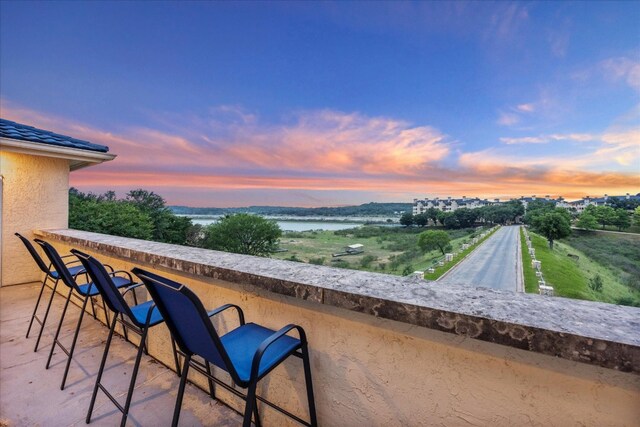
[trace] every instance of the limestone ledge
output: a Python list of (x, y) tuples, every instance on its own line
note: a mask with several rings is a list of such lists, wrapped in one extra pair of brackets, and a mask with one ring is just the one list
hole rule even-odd
[(450, 333), (612, 369), (640, 374), (640, 309), (609, 304), (461, 286), (442, 286), (437, 283), (388, 275), (248, 256), (68, 229), (36, 231), (41, 237), (83, 247), (118, 258), (159, 266), (180, 272), (242, 284), (248, 284), (274, 293)]

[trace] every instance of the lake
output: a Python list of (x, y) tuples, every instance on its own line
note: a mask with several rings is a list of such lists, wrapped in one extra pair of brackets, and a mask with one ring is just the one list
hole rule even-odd
[[(320, 230), (333, 231), (346, 229), (363, 226), (362, 223), (339, 222), (323, 221), (300, 221), (280, 220), (276, 220), (277, 223), (283, 231), (297, 231), (297, 232), (313, 230)], [(216, 222), (217, 218), (204, 218), (190, 217), (194, 224), (199, 224), (204, 226)]]

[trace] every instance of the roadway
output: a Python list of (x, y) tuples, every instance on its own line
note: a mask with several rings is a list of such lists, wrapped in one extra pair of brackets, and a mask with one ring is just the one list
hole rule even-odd
[(454, 284), (460, 284), (477, 287), (486, 287), (496, 289), (514, 291), (523, 291), (519, 226), (504, 226), (499, 229), (454, 268), (438, 280), (438, 283), (447, 285)]

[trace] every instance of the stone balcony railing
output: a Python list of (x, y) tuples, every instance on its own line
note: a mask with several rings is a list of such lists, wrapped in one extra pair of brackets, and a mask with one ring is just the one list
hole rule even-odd
[[(444, 287), (438, 284), (387, 275), (260, 258), (65, 229), (40, 231), (35, 233), (63, 251), (76, 247), (117, 268), (130, 270), (134, 265), (154, 270), (192, 288), (209, 308), (232, 302), (244, 308), (247, 319), (276, 329), (288, 323), (297, 323), (305, 328), (309, 340), (318, 415), (321, 425), (365, 426), (384, 425), (635, 425), (640, 417), (640, 309), (628, 307), (459, 286)], [(301, 415), (307, 414), (302, 366), (295, 359), (276, 369), (259, 387), (258, 393)], [(150, 332), (149, 354), (169, 366), (173, 365), (167, 328), (153, 328)], [(281, 425), (287, 421), (268, 409), (261, 411), (266, 425)], [(242, 402), (220, 391), (219, 398), (232, 407), (242, 409)], [(204, 387), (206, 382), (195, 374), (191, 380)]]

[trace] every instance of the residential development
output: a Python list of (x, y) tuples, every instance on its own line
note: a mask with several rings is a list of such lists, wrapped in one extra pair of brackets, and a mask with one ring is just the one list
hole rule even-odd
[[(431, 208), (445, 212), (452, 212), (458, 209), (464, 208), (471, 209), (479, 208), (484, 206), (500, 204), (506, 202), (499, 199), (491, 199), (469, 198), (465, 196), (461, 198), (455, 199), (451, 197), (443, 198), (434, 198), (414, 199), (412, 213), (416, 215), (423, 213)], [(536, 201), (543, 201), (555, 203), (557, 207), (562, 207), (568, 209), (574, 209), (580, 214), (588, 205), (601, 206), (611, 204), (613, 199), (632, 200), (640, 202), (640, 192), (635, 195), (628, 194), (617, 196), (610, 196), (606, 194), (602, 197), (593, 198), (588, 196), (584, 198), (570, 202), (561, 197), (553, 198), (549, 195), (542, 197), (531, 196), (527, 198), (523, 196), (516, 200), (520, 200), (526, 209), (529, 203)]]

